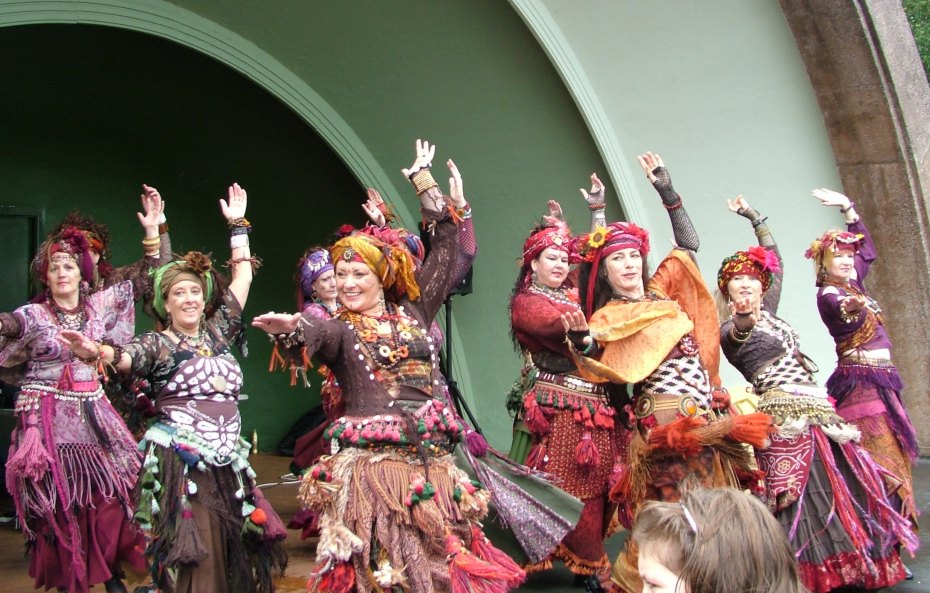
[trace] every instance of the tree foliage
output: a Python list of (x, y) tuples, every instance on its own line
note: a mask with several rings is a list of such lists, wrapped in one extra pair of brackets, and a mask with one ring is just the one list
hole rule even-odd
[(912, 30), (916, 43), (928, 80), (930, 80), (930, 0), (903, 0), (903, 6)]

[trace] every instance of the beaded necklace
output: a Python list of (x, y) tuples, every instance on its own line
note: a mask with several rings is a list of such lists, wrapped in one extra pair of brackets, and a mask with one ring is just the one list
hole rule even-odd
[(84, 300), (80, 298), (77, 306), (71, 309), (66, 309), (57, 304), (54, 298), (48, 298), (47, 303), (54, 314), (60, 328), (69, 330), (82, 331), (86, 320), (86, 314), (84, 304)]
[(562, 304), (578, 306), (580, 302), (574, 292), (567, 288), (562, 287), (554, 288), (542, 284), (537, 281), (533, 281), (529, 287), (529, 291), (544, 296), (553, 301)]
[(658, 295), (651, 291), (649, 291), (644, 293), (641, 297), (636, 298), (616, 293), (614, 293), (608, 303), (626, 303), (647, 302), (663, 300)]
[(413, 338), (414, 327), (418, 322), (397, 313), (393, 304), (388, 303), (385, 308), (385, 312), (377, 316), (372, 316), (346, 310), (342, 315), (343, 319), (356, 334), (358, 342), (372, 360), (382, 369), (390, 369), (409, 356), (409, 349), (407, 345)]
[(172, 334), (178, 340), (179, 344), (183, 343), (189, 351), (193, 352), (200, 356), (213, 356), (212, 348), (206, 343), (206, 336), (205, 329), (201, 326), (196, 336), (192, 336), (176, 329), (173, 326), (168, 329)]

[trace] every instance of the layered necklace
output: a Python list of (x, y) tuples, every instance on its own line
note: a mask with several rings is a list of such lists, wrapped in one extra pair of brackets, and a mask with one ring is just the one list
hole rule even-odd
[(53, 298), (49, 298), (47, 302), (50, 308), (56, 317), (59, 327), (63, 329), (79, 331), (83, 330), (86, 319), (84, 303), (83, 299), (79, 298), (78, 304), (72, 309), (67, 309), (60, 306)]
[(530, 285), (529, 290), (530, 292), (542, 295), (555, 302), (562, 304), (579, 306), (579, 300), (576, 294), (571, 290), (563, 287), (553, 288), (534, 280)]
[(177, 339), (179, 343), (183, 343), (190, 351), (200, 356), (212, 356), (213, 352), (211, 348), (206, 342), (206, 336), (205, 327), (201, 327), (196, 335), (191, 335), (176, 329), (173, 325), (168, 329)]
[(408, 344), (414, 337), (414, 333), (417, 322), (397, 313), (396, 308), (388, 302), (382, 315), (372, 316), (350, 311), (346, 311), (342, 314), (342, 318), (356, 334), (362, 349), (368, 354), (368, 358), (372, 360), (382, 369), (388, 369), (395, 366), (410, 355)]

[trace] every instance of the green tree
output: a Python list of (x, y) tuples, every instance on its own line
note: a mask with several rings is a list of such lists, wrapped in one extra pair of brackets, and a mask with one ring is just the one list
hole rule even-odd
[(903, 0), (904, 9), (911, 27), (924, 68), (929, 81), (930, 79), (930, 0)]

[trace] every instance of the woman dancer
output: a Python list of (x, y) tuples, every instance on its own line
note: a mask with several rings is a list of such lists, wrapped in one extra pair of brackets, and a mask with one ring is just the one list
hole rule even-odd
[[(546, 224), (536, 229), (525, 241), (521, 267), (510, 304), (512, 336), (532, 365), (528, 377), (532, 384), (524, 393), (521, 416), (532, 436), (533, 445), (526, 462), (528, 466), (549, 473), (563, 490), (583, 501), (584, 508), (576, 526), (544, 561), (528, 567), (529, 572), (551, 568), (553, 559), (561, 560), (575, 576), (575, 584), (580, 585), (588, 575), (606, 571), (610, 564), (603, 545), (616, 507), (608, 499), (609, 482), (615, 459), (625, 457), (629, 433), (622, 426), (605, 386), (588, 381), (579, 376), (565, 340), (562, 314), (581, 311), (570, 265), (578, 259), (572, 247), (572, 238), (557, 203), (551, 202)], [(591, 192), (582, 191), (593, 210), (603, 216), (605, 190), (597, 175), (591, 175)]]
[[(578, 365), (586, 375), (634, 385), (631, 411), (637, 420), (628, 456), (610, 496), (620, 504), (619, 518), (628, 528), (640, 505), (647, 500), (677, 501), (681, 481), (690, 475), (705, 487), (737, 485), (739, 479), (749, 479), (751, 458), (738, 441), (762, 445), (771, 420), (761, 414), (718, 418), (712, 408), (726, 405), (725, 397), (716, 395), (719, 340), (713, 301), (690, 255), (700, 243), (660, 156), (647, 153), (638, 159), (669, 213), (677, 246), (649, 278), (644, 262), (649, 250), (648, 232), (632, 223), (619, 222), (576, 239), (583, 261), (580, 271), (581, 301), (590, 321), (580, 312), (564, 315), (564, 328), (577, 354)], [(629, 548), (618, 560), (612, 576), (615, 585), (627, 591), (638, 590), (635, 549)]]
[[(143, 536), (130, 521), (132, 510), (130, 496), (141, 462), (135, 441), (103, 392), (97, 356), (64, 348), (58, 339), (69, 330), (82, 331), (94, 340), (120, 345), (131, 339), (134, 328), (133, 284), (127, 280), (93, 293), (91, 288), (99, 279), (97, 264), (104, 253), (99, 236), (74, 227), (65, 227), (43, 244), (32, 266), (45, 287), (40, 303), (23, 306), (10, 315), (0, 315), (0, 364), (14, 364), (25, 356), (26, 370), (16, 406), (17, 422), (7, 463), (7, 488), (12, 495), (31, 553), (29, 573), (35, 580), (35, 586), (84, 593), (95, 583), (104, 583), (107, 592), (125, 591), (120, 564), (124, 562), (138, 570), (144, 570)], [(147, 231), (157, 231), (159, 210), (151, 201), (140, 219)]]
[(732, 317), (720, 327), (721, 346), (728, 360), (750, 381), (760, 398), (759, 411), (772, 415), (777, 429), (768, 448), (756, 452), (757, 462), (766, 475), (763, 498), (783, 528), (796, 555), (804, 584), (814, 593), (823, 593), (842, 586), (876, 589), (892, 585), (904, 578), (903, 564), (890, 544), (899, 541), (912, 549), (917, 543), (906, 522), (887, 502), (879, 468), (857, 444), (858, 430), (839, 419), (824, 389), (817, 386), (809, 360), (800, 351), (795, 328), (776, 316), (783, 276), (776, 244), (764, 219), (741, 197), (728, 204), (730, 210), (750, 220), (760, 244), (725, 258), (718, 273), (718, 287), (727, 300)]
[[(332, 369), (342, 389), (345, 415), (335, 421), (327, 435), (339, 450), (306, 473), (300, 495), (307, 506), (322, 513), (320, 542), (317, 547), (317, 567), (310, 579), (310, 591), (378, 591), (398, 585), (416, 593), (440, 590), (464, 593), (480, 583), (489, 590), (505, 591), (521, 583), (525, 573), (486, 540), (477, 521), (486, 514), (488, 493), (455, 466), (450, 452), (464, 430), (439, 396), (438, 354), (427, 333), (428, 325), (455, 284), (454, 272), (458, 254), (458, 229), (446, 207), (447, 200), (429, 173), (434, 147), (417, 140), (417, 158), (410, 170), (404, 169), (420, 196), (423, 216), (432, 234), (432, 250), (417, 272), (411, 254), (363, 233), (340, 239), (332, 249), (342, 310), (337, 319), (325, 320), (306, 315), (265, 314), (255, 319), (252, 324), (272, 334), (291, 334), (286, 340), (305, 343), (308, 354), (316, 355)], [(447, 161), (456, 186), (461, 179), (452, 161)]]
[(902, 512), (916, 523), (917, 512), (913, 494), (912, 465), (919, 453), (916, 433), (901, 396), (903, 385), (899, 374), (891, 359), (891, 343), (883, 322), (882, 310), (876, 300), (868, 295), (863, 282), (877, 256), (875, 246), (867, 228), (848, 197), (828, 189), (817, 189), (812, 194), (826, 206), (838, 207), (845, 217), (848, 231), (828, 231), (812, 244), (805, 256), (814, 260), (817, 276), (817, 304), (822, 319), (835, 341), (838, 360), (837, 367), (826, 383), (827, 389), (836, 400), (837, 412), (846, 420), (856, 425), (863, 434), (862, 444), (877, 462), (891, 473), (887, 476), (889, 490), (896, 492)]
[(195, 251), (154, 271), (154, 305), (161, 331), (147, 332), (124, 346), (103, 345), (79, 332), (62, 332), (76, 353), (114, 365), (119, 371), (148, 379), (156, 396), (157, 421), (149, 427), (141, 446), (147, 452), (137, 491), (136, 521), (152, 535), (146, 552), (157, 588), (176, 593), (195, 593), (203, 591), (272, 592), (272, 572), (283, 572), (285, 560), (280, 540), (286, 535), (282, 524), (254, 482), (255, 475), (247, 460), (249, 445), (241, 436), (237, 397), (242, 384), (242, 372), (229, 347), (235, 342), (245, 354), (245, 334), (240, 315), (249, 293), (256, 259), (250, 255), (248, 234), (252, 227), (245, 218), (247, 194), (237, 183), (228, 189), (228, 200), (220, 200), (222, 211), (231, 228), (232, 281), (223, 289), (208, 257)]

